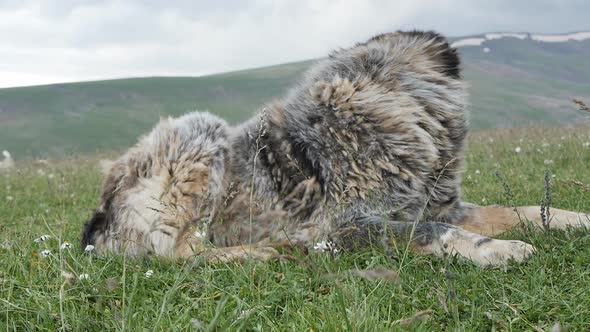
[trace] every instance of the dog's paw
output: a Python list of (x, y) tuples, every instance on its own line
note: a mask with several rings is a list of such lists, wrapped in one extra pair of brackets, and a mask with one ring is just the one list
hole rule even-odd
[(472, 252), (465, 256), (479, 265), (484, 266), (502, 266), (507, 264), (512, 261), (519, 263), (527, 261), (535, 253), (535, 249), (531, 244), (516, 240), (502, 240), (492, 239), (481, 245), (474, 248)]

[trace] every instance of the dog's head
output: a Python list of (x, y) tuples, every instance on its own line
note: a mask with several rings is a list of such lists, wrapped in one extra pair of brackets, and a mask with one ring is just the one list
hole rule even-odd
[[(162, 119), (158, 125), (134, 147), (113, 163), (100, 162), (106, 172), (98, 209), (94, 213), (91, 219), (85, 224), (81, 241), (82, 248), (92, 244), (100, 251), (107, 249), (119, 251), (126, 240), (147, 247), (160, 245), (153, 239), (162, 239), (191, 223), (197, 223), (212, 214), (223, 197), (227, 180), (226, 175), (229, 159), (228, 126), (224, 121), (210, 114), (194, 112), (178, 118)], [(157, 237), (153, 232), (162, 232)]]

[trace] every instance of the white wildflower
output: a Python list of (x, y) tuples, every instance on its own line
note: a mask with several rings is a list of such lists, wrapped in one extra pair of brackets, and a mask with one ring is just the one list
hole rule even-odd
[(330, 241), (323, 241), (315, 244), (313, 248), (314, 250), (324, 252), (329, 250), (330, 251), (334, 254), (336, 254), (340, 250), (336, 248), (336, 244)]
[(322, 252), (328, 249), (328, 246), (326, 241), (322, 241), (315, 244), (313, 248), (315, 250), (321, 250)]
[(90, 278), (89, 274), (83, 273), (85, 274), (80, 274), (78, 277), (79, 280), (86, 280)]
[(521, 147), (519, 146), (517, 146), (514, 151), (517, 153), (520, 153), (521, 151)]
[(50, 238), (52, 237), (49, 235), (43, 235), (38, 238), (34, 239), (34, 242), (37, 243), (41, 243), (46, 241)]
[(147, 270), (145, 273), (145, 278), (150, 278), (154, 273), (154, 271), (152, 270)]
[(584, 148), (585, 147), (590, 147), (590, 142), (586, 142), (582, 144)]
[(556, 176), (556, 174), (552, 174), (552, 176), (550, 177), (555, 178)]
[(63, 242), (60, 247), (60, 250), (70, 249), (72, 246), (72, 244), (66, 241), (67, 242)]
[(6, 200), (9, 201), (11, 201), (15, 198), (12, 196), (6, 196)]
[(486, 203), (487, 201), (487, 200), (485, 197), (481, 199), (481, 201), (482, 203)]
[(89, 244), (89, 245), (86, 246), (84, 250), (87, 253), (89, 253), (93, 251), (95, 247), (94, 246)]
[(479, 174), (481, 173), (480, 170), (476, 170), (475, 173), (476, 174), (480, 175)]
[(553, 164), (553, 160), (550, 160), (546, 159), (545, 161), (544, 159), (544, 164), (547, 165)]
[(199, 231), (197, 229), (194, 233), (195, 238), (201, 239), (204, 238), (205, 235), (203, 235), (205, 234)]
[(47, 249), (45, 250), (44, 250), (40, 252), (43, 257), (48, 257), (51, 253), (51, 251)]
[(46, 174), (44, 170), (40, 169), (37, 169), (37, 174), (40, 175), (44, 175)]
[(52, 173), (51, 172), (48, 176), (48, 179), (53, 179), (55, 175)]

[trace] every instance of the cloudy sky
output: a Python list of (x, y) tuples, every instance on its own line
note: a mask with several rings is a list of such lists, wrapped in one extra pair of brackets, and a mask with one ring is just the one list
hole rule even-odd
[(378, 33), (402, 29), (434, 29), (451, 36), (459, 36), (485, 32), (508, 31), (553, 33), (590, 30), (590, 0), (499, 0), (495, 1), (451, 0), (389, 0), (226, 0), (169, 0), (123, 0), (117, 1), (79, 0), (0, 0), (0, 87), (5, 87), (124, 77), (174, 75), (193, 76), (269, 65), (324, 56), (330, 49), (349, 45)]

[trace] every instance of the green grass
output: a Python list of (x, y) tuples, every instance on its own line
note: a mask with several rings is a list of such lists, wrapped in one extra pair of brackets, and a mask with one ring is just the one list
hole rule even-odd
[[(558, 321), (572, 331), (587, 329), (590, 322), (590, 232), (583, 230), (555, 231), (546, 232), (529, 230), (511, 233), (503, 236), (531, 242), (539, 251), (527, 264), (500, 269), (479, 268), (458, 258), (440, 259), (398, 251), (389, 257), (378, 251), (339, 254), (334, 258), (327, 254), (297, 255), (301, 262), (285, 262), (208, 265), (200, 261), (177, 262), (154, 259), (125, 259), (119, 256), (98, 257), (82, 253), (78, 243), (81, 226), (96, 205), (101, 180), (93, 158), (80, 158), (47, 165), (20, 164), (18, 172), (0, 176), (0, 326), (7, 331), (82, 331), (124, 330), (159, 331), (196, 330), (199, 324), (206, 330), (317, 331), (374, 331), (403, 329), (398, 322), (424, 310), (432, 310), (429, 319), (408, 326), (414, 330), (495, 330), (515, 331), (549, 329)], [(503, 188), (494, 174), (497, 169), (510, 187), (517, 205), (538, 205), (544, 194), (544, 171), (548, 166), (552, 179), (553, 207), (590, 212), (590, 193), (571, 181), (590, 184), (590, 148), (582, 145), (590, 140), (589, 128), (572, 129), (509, 130), (471, 135), (463, 198), (478, 204), (509, 204)], [(400, 282), (369, 281), (345, 273), (352, 268), (369, 269), (383, 267), (399, 271)], [(54, 236), (45, 243), (37, 244), (32, 241), (44, 233)], [(72, 241), (73, 249), (59, 251), (61, 241)], [(45, 258), (40, 255), (42, 249), (50, 249), (53, 254)], [(61, 271), (73, 274), (75, 279), (68, 282)], [(75, 277), (85, 272), (90, 276), (86, 281)], [(150, 279), (143, 274), (150, 269), (155, 272)], [(518, 145), (521, 153), (513, 152)]]

